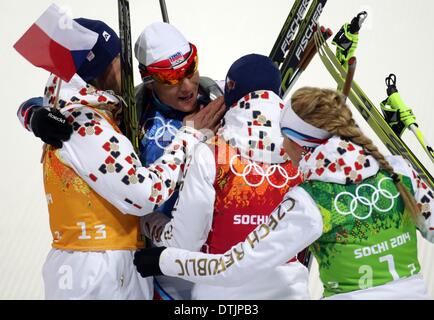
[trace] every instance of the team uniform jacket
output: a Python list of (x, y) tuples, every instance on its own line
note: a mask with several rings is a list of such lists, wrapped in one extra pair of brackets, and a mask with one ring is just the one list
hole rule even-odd
[[(141, 138), (140, 141), (140, 152), (139, 156), (141, 162), (144, 166), (148, 166), (152, 164), (163, 155), (165, 149), (173, 140), (178, 130), (182, 127), (184, 117), (189, 114), (174, 109), (160, 101), (153, 91), (146, 89), (145, 85), (142, 84), (136, 87), (136, 99), (138, 107), (141, 108), (140, 121)], [(178, 190), (175, 190), (174, 194), (166, 201), (155, 210), (161, 212), (170, 217), (175, 203), (177, 199)], [(209, 99), (204, 95), (199, 91), (197, 105), (208, 105)], [(225, 84), (218, 82), (219, 87)]]
[[(70, 139), (63, 143), (63, 148), (55, 150), (50, 147), (44, 158), (44, 181), (50, 217), (50, 226), (53, 238), (52, 248), (61, 249), (60, 253), (50, 254), (53, 259), (47, 259), (45, 269), (56, 272), (46, 273), (48, 277), (55, 277), (59, 274), (55, 269), (68, 261), (68, 265), (76, 264), (79, 268), (76, 278), (86, 279), (96, 271), (84, 261), (95, 260), (93, 251), (101, 252), (100, 259), (107, 260), (109, 256), (121, 263), (128, 272), (121, 275), (122, 286), (141, 282), (132, 264), (132, 255), (134, 250), (143, 246), (139, 228), (139, 217), (149, 213), (171, 196), (184, 167), (186, 156), (199, 141), (201, 134), (193, 129), (181, 128), (174, 139), (173, 144), (167, 148), (161, 158), (148, 168), (142, 166), (129, 140), (120, 133), (115, 120), (120, 110), (118, 98), (109, 92), (97, 90), (76, 75), (69, 83), (62, 83), (58, 99), (58, 104), (62, 113), (73, 126), (74, 131)], [(80, 290), (70, 291), (71, 295), (64, 295), (57, 287), (56, 280), (51, 281), (56, 287), (48, 290), (47, 297), (71, 298), (108, 298), (105, 294), (101, 296), (93, 290), (104, 277), (102, 276), (81, 286)], [(45, 89), (44, 106), (52, 106), (55, 100), (55, 89), (58, 81), (57, 77), (51, 76)], [(124, 290), (126, 296), (113, 296), (113, 298), (149, 298), (149, 293), (144, 296), (131, 293), (136, 290)], [(76, 254), (76, 259), (71, 261), (70, 252), (83, 251), (90, 255)], [(99, 269), (109, 273), (116, 272), (116, 268), (104, 268)], [(20, 110), (21, 120), (26, 120), (26, 110)], [(118, 265), (112, 261), (113, 266)]]
[[(139, 115), (141, 132), (139, 158), (143, 166), (150, 166), (164, 154), (164, 149), (171, 144), (182, 124), (185, 113), (179, 112), (161, 102), (151, 91), (147, 90), (145, 86), (142, 84), (136, 87), (136, 101), (140, 111)], [(191, 283), (177, 279), (172, 279), (162, 276), (156, 281), (155, 286), (160, 296), (164, 299), (190, 299)], [(34, 107), (43, 107), (43, 97), (36, 97), (28, 100), (21, 105), (17, 113), (18, 117), (25, 128), (31, 132), (31, 128), (28, 126), (29, 120), (29, 111)], [(170, 217), (174, 205), (177, 198), (178, 191), (176, 187), (173, 193), (166, 201), (161, 203), (155, 209), (156, 212), (161, 212)], [(198, 100), (198, 105), (205, 105), (209, 103), (207, 96), (200, 94)], [(172, 291), (171, 297), (165, 293), (165, 291)], [(220, 81), (218, 84), (222, 88), (225, 83)]]
[[(283, 137), (280, 132), (279, 122), (283, 101), (271, 91), (259, 91), (246, 96), (230, 109), (224, 117), (224, 125), (215, 138), (207, 143), (198, 145), (193, 156), (188, 163), (184, 180), (180, 189), (179, 200), (173, 212), (173, 218), (169, 221), (159, 214), (152, 214), (142, 218), (142, 231), (158, 245), (214, 253), (223, 253), (233, 245), (242, 240), (257, 226), (268, 220), (270, 214), (279, 204), (290, 187), (301, 182), (301, 175), (291, 164), (282, 148)], [(295, 259), (296, 252), (279, 266), (228, 290), (216, 286), (198, 285), (193, 288), (192, 299), (308, 299), (307, 284), (307, 269)]]
[(388, 173), (380, 170), (377, 161), (355, 144), (333, 136), (327, 143), (318, 147), (300, 162), (300, 167), (305, 177), (305, 182), (289, 191), (280, 205), (272, 214), (267, 222), (259, 226), (247, 236), (245, 241), (237, 244), (223, 254), (206, 254), (175, 248), (166, 248), (160, 258), (160, 268), (164, 274), (178, 277), (202, 284), (232, 287), (245, 284), (280, 265), (308, 245), (319, 263), (320, 276), (324, 286), (324, 296), (335, 299), (428, 299), (417, 259), (416, 227), (427, 240), (434, 242), (434, 219), (432, 215), (434, 207), (434, 194), (403, 158), (393, 156), (388, 159), (406, 187), (412, 191), (421, 210), (416, 225), (406, 212), (403, 202)]
[[(171, 146), (167, 148), (161, 158), (148, 168), (142, 166), (129, 140), (121, 134), (113, 120), (113, 111), (118, 109), (119, 101), (117, 97), (107, 92), (97, 90), (84, 82), (77, 76), (68, 83), (63, 83), (60, 92), (59, 105), (63, 114), (73, 126), (74, 130), (70, 140), (65, 142), (63, 147), (55, 152), (60, 160), (67, 166), (73, 169), (90, 187), (107, 200), (121, 212), (138, 216), (142, 216), (150, 212), (172, 195), (176, 183), (184, 167), (186, 156), (199, 141), (201, 134), (194, 129), (184, 128), (179, 131)], [(43, 105), (49, 105), (53, 103), (56, 77), (51, 77), (52, 84), (47, 86)]]

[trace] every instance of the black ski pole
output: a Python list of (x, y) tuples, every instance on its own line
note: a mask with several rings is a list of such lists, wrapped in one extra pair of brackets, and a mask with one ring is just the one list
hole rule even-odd
[(171, 23), (169, 21), (167, 9), (166, 5), (165, 0), (159, 0), (160, 4), (161, 11), (163, 19), (163, 22), (167, 23)]

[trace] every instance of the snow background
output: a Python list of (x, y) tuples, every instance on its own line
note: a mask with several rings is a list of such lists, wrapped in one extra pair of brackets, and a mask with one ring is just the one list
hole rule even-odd
[[(2, 104), (2, 118), (0, 129), (2, 144), (0, 198), (0, 299), (43, 299), (42, 265), (50, 248), (50, 235), (47, 210), (42, 182), (42, 173), (40, 161), (42, 143), (22, 128), (16, 117), (17, 106), (28, 97), (41, 95), (48, 75), (46, 71), (34, 67), (21, 57), (12, 47), (19, 38), (53, 1), (47, 0), (26, 1), (22, 0), (9, 1), (0, 0), (0, 26), (2, 31), (0, 61)], [(420, 126), (428, 141), (434, 142), (434, 127), (430, 123), (433, 119), (431, 108), (434, 97), (431, 78), (434, 70), (434, 44), (431, 32), (431, 23), (434, 1), (378, 0), (355, 0), (349, 1), (329, 0), (320, 18), (321, 24), (331, 28), (336, 33), (342, 24), (364, 9), (370, 14), (362, 29), (357, 53), (358, 63), (355, 79), (372, 101), (377, 104), (386, 97), (384, 79), (391, 71), (397, 75), (399, 88), (402, 97), (413, 110)], [(268, 55), (294, 1), (282, 0), (265, 1), (257, 0), (221, 0), (217, 1), (201, 0), (166, 0), (170, 21), (199, 49), (201, 74), (223, 80), (231, 63), (244, 54), (257, 53)], [(65, 8), (74, 17), (84, 17), (102, 20), (118, 30), (117, 1), (113, 0), (56, 0), (57, 4)], [(144, 26), (162, 19), (158, 0), (131, 0), (132, 38), (134, 43)], [(305, 85), (328, 87), (336, 87), (320, 61), (316, 57), (298, 82), (295, 89)], [(429, 293), (434, 297), (434, 246), (422, 240), (420, 244), (420, 259)], [(434, 167), (410, 132), (406, 132), (403, 138), (433, 175)], [(320, 297), (322, 289), (317, 277), (316, 265), (314, 265), (310, 285), (313, 299)], [(362, 120), (360, 124), (384, 151), (384, 147)], [(139, 74), (135, 68), (135, 83), (140, 83)], [(356, 119), (360, 118), (355, 110)]]

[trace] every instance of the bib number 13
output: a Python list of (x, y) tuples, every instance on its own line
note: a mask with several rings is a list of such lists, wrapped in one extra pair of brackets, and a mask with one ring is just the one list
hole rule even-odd
[[(106, 239), (107, 235), (105, 228), (106, 227), (105, 224), (100, 224), (102, 225), (96, 225), (95, 224), (94, 229), (96, 229), (94, 238), (93, 239), (97, 240)], [(88, 240), (92, 239), (91, 234), (90, 236), (87, 232), (86, 223), (84, 222), (77, 222), (77, 225), (81, 227), (82, 232), (78, 239), (83, 240)]]

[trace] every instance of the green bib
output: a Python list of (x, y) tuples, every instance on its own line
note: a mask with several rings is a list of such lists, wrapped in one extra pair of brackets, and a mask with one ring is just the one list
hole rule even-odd
[[(388, 173), (380, 170), (377, 175), (369, 178), (358, 184), (344, 185), (318, 181), (307, 181), (299, 186), (308, 192), (318, 205), (323, 219), (323, 235), (309, 247), (319, 263), (320, 277), (323, 283), (325, 297), (340, 293), (344, 293), (368, 288), (385, 284), (392, 281), (411, 276), (420, 272), (420, 267), (417, 257), (417, 247), (416, 228), (405, 208), (404, 203), (393, 181)], [(411, 181), (406, 177), (400, 177), (407, 189), (412, 190)]]

